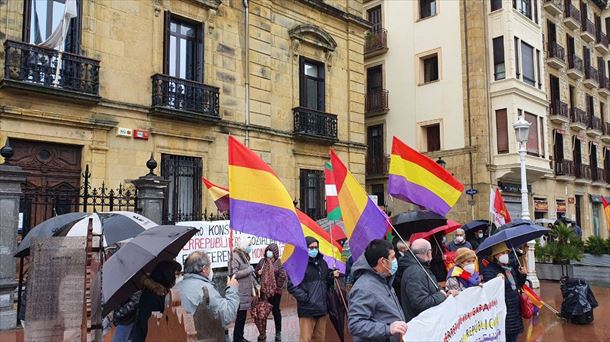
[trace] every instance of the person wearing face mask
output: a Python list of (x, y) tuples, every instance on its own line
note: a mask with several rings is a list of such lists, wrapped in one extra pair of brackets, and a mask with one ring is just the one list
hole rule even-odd
[(474, 235), (467, 241), (470, 242), (471, 245), (473, 250), (476, 250), (478, 247), (485, 239), (483, 230), (479, 229), (480, 230), (475, 231)]
[[(277, 244), (273, 243), (266, 247), (265, 252), (265, 258), (261, 259), (256, 267), (256, 274), (259, 276), (261, 285), (261, 296), (269, 302), (272, 306), (272, 313), (274, 318), (275, 328), (275, 341), (281, 341), (281, 334), (282, 320), (280, 306), (282, 291), (287, 279), (287, 274), (279, 257), (279, 249)], [(269, 279), (265, 275), (265, 267), (269, 267), (273, 273), (273, 279)]]
[(288, 286), (288, 290), (295, 298), (297, 302), (297, 312), (299, 319), (299, 341), (304, 342), (317, 341), (322, 342), (326, 340), (326, 329), (328, 313), (327, 300), (327, 294), (333, 282), (333, 276), (338, 278), (339, 274), (338, 270), (330, 271), (327, 264), (319, 250), (319, 241), (316, 239), (307, 235), (306, 240), (309, 255), (308, 262), (304, 277), (300, 284), (294, 285), (289, 279)]
[(398, 266), (396, 255), (391, 243), (386, 240), (373, 240), (368, 245), (364, 254), (354, 263), (353, 270), (355, 281), (348, 298), (349, 305), (348, 318), (348, 328), (353, 337), (353, 341), (388, 341), (395, 342), (400, 341), (400, 335), (406, 334), (407, 326), (400, 303), (392, 286), (392, 279), (397, 270)]
[(429, 266), (432, 259), (432, 247), (429, 241), (422, 239), (417, 239), (411, 243), (411, 249), (415, 257), (409, 253), (405, 257), (407, 264), (402, 276), (401, 283), (401, 302), (403, 311), (407, 322), (429, 308), (433, 307), (441, 303), (450, 295), (456, 295), (459, 293), (454, 290), (444, 291), (439, 288), (436, 278), (430, 270)]
[(481, 273), (484, 279), (488, 280), (498, 276), (505, 278), (505, 300), (507, 312), (505, 322), (505, 340), (508, 342), (516, 342), (519, 334), (523, 331), (523, 324), (520, 312), (520, 303), (518, 289), (522, 287), (526, 281), (527, 271), (523, 266), (517, 270), (510, 266), (510, 261), (509, 254), (511, 251), (504, 242), (493, 246), (491, 251), (492, 261), (483, 269)]
[(447, 246), (450, 252), (451, 251), (457, 251), (458, 248), (462, 248), (462, 247), (470, 249), (473, 249), (471, 244), (465, 239), (465, 231), (460, 228), (455, 231), (455, 235), (454, 240), (450, 242)]
[(250, 254), (252, 250), (250, 238), (240, 239), (238, 244), (234, 249), (229, 263), (230, 267), (230, 275), (235, 277), (239, 282), (238, 292), (240, 300), (239, 310), (237, 316), (233, 333), (233, 341), (238, 342), (242, 342), (246, 341), (243, 336), (245, 324), (247, 316), (247, 312), (251, 307), (253, 292), (253, 288), (257, 285), (254, 268), (250, 264)]
[(476, 269), (475, 263), (476, 261), (476, 255), (474, 251), (466, 248), (460, 248), (456, 251), (456, 255), (454, 259), (455, 265), (449, 270), (446, 283), (447, 290), (455, 290), (459, 292), (470, 287), (480, 285), (480, 277)]
[[(207, 289), (209, 299), (207, 308), (213, 317), (219, 320), (224, 330), (236, 317), (239, 305), (239, 296), (237, 291), (238, 283), (234, 276), (227, 279), (227, 284), (224, 298), (220, 293), (216, 285), (213, 280), (213, 270), (211, 266), (211, 261), (207, 253), (200, 251), (195, 251), (188, 256), (184, 263), (184, 273), (183, 280), (178, 283), (175, 287), (179, 292), (181, 297), (181, 305), (188, 314), (194, 314), (197, 308), (203, 299), (203, 294), (202, 287)], [(225, 341), (229, 341), (228, 331), (225, 330)]]

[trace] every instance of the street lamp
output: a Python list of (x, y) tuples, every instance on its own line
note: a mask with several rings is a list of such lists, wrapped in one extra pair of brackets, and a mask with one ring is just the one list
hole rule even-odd
[[(526, 167), (525, 163), (527, 150), (526, 148), (529, 135), (529, 129), (531, 124), (525, 120), (523, 116), (519, 116), (518, 120), (513, 125), (517, 141), (519, 144), (520, 168), (521, 176), (521, 205), (522, 207), (521, 218), (525, 220), (530, 220), (528, 200), (528, 196), (526, 172)], [(527, 254), (527, 265), (528, 273), (527, 278), (531, 281), (533, 289), (539, 287), (539, 281), (535, 269), (535, 239), (527, 243), (528, 247)]]
[(445, 168), (446, 164), (446, 162), (441, 158), (443, 157), (439, 157), (436, 162), (439, 165), (444, 168)]

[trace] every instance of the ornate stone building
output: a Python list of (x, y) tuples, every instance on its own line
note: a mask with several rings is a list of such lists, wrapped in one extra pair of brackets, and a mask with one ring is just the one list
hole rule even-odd
[(8, 142), (16, 150), (12, 162), (30, 171), (28, 186), (43, 188), (79, 188), (84, 165), (89, 165), (94, 185), (104, 182), (111, 187), (144, 174), (146, 162), (151, 154), (160, 165), (156, 172), (169, 181), (164, 217), (167, 222), (196, 219), (206, 210), (217, 211), (208, 196), (203, 194), (201, 176), (221, 185), (227, 185), (227, 138), (229, 134), (239, 137), (273, 167), (301, 208), (314, 217), (323, 216), (324, 198), (322, 169), (331, 147), (337, 151), (360, 180), (364, 182), (364, 158), (365, 154), (363, 49), (364, 35), (370, 24), (362, 18), (362, 2), (354, 0), (321, 1), (313, 0), (251, 0), (246, 9), (242, 0), (167, 0), (77, 1), (78, 16), (72, 20), (60, 64), (57, 51), (40, 46), (50, 35), (61, 19), (65, 1), (0, 0), (0, 36), (4, 45), (0, 55), (0, 144)]

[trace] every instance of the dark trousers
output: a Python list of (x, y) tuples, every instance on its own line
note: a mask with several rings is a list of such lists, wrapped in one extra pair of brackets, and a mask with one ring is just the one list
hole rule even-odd
[(247, 310), (238, 310), (237, 315), (233, 332), (233, 341), (236, 342), (242, 342), (244, 339), (243, 334), (244, 336), (244, 329), (247, 316)]
[(518, 336), (520, 334), (506, 334), (506, 341), (509, 342), (517, 342)]
[(275, 328), (276, 333), (282, 332), (281, 331), (281, 324), (282, 320), (280, 308), (281, 298), (281, 297), (280, 293), (268, 298), (268, 302), (273, 305), (272, 309), (272, 313), (274, 318)]

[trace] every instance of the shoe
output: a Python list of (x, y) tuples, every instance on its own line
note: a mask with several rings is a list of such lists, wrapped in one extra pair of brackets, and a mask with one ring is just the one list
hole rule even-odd
[(277, 342), (281, 342), (281, 332), (277, 332), (275, 335), (275, 341)]

